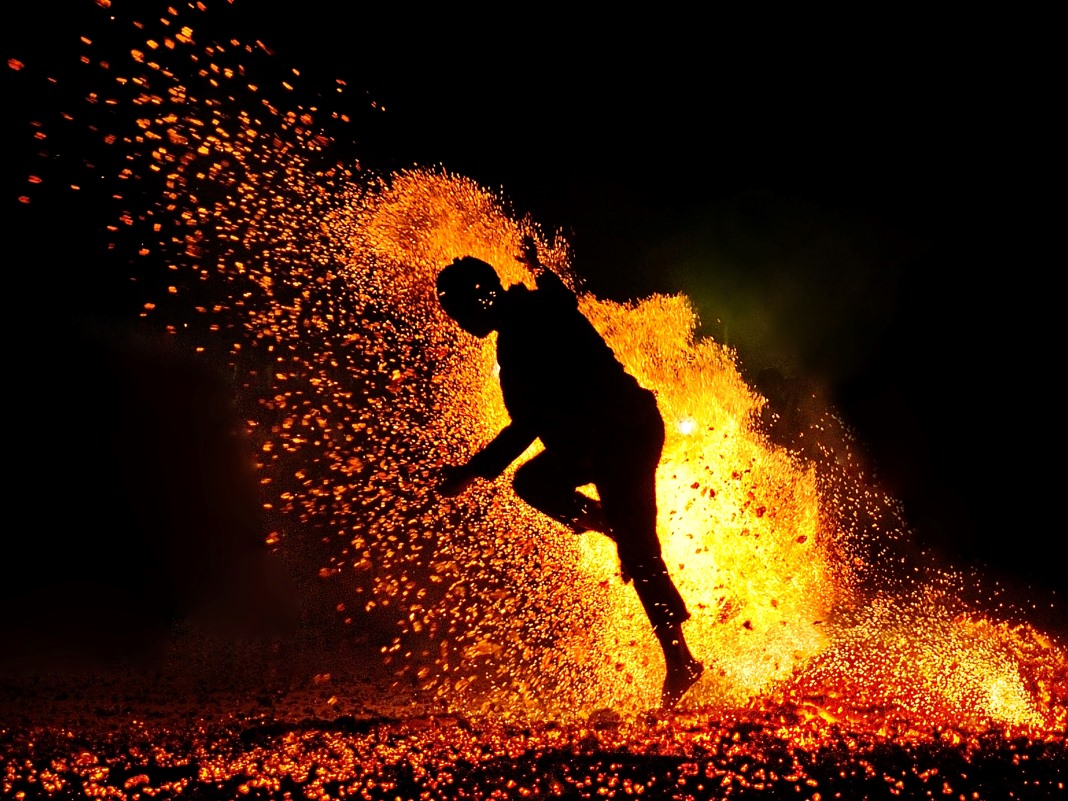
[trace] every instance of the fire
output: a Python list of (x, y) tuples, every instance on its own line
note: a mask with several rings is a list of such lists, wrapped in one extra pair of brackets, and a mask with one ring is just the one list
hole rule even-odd
[[(1065, 713), (1034, 696), (1035, 684), (1021, 679), (1023, 645), (1033, 633), (968, 623), (938, 584), (953, 581), (948, 573), (917, 589), (919, 601), (864, 593), (866, 574), (883, 570), (865, 554), (873, 539), (884, 552), (907, 536), (892, 500), (873, 490), (850, 455), (847, 435), (825, 459), (805, 458), (770, 442), (755, 422), (765, 401), (742, 380), (733, 352), (710, 340), (695, 340), (696, 315), (685, 296), (653, 297), (629, 306), (582, 296), (581, 307), (639, 382), (655, 390), (665, 419), (681, 421), (670, 429), (658, 476), (660, 534), (669, 568), (695, 616), (685, 625), (692, 648), (712, 669), (686, 700), (698, 708), (736, 708), (757, 699), (846, 692), (852, 703), (881, 709), (876, 728), (898, 713), (928, 724), (1009, 725), (1031, 731), (1058, 730)], [(404, 568), (394, 560), (372, 592), (382, 600), (420, 598), (389, 654), (411, 654), (399, 667), (455, 709), (568, 717), (605, 707), (632, 714), (654, 706), (663, 668), (634, 592), (619, 580), (613, 548), (603, 536), (574, 536), (527, 509), (511, 494), (507, 475), (455, 508), (437, 506), (426, 484), (410, 487), (427, 514), (408, 536), (415, 542), (423, 525), (433, 529), (436, 552), (430, 556), (432, 594), (396, 578), (418, 572), (423, 550), (414, 547)], [(434, 361), (410, 369), (431, 371), (428, 383), (413, 382), (400, 405), (424, 418), (412, 447), (431, 478), (433, 465), (467, 455), (507, 421), (493, 371), (493, 345), (459, 335), (436, 308), (431, 288), (437, 268), (465, 252), (499, 265), (505, 282), (532, 282), (512, 256), (530, 223), (509, 219), (499, 198), (463, 178), (429, 170), (396, 175), (363, 196), (345, 218), (351, 248), (348, 277), (360, 287), (370, 281)], [(542, 241), (558, 269), (571, 279), (565, 242)], [(866, 509), (872, 530), (858, 530), (857, 509)], [(411, 651), (409, 642), (438, 638), (438, 644)], [(1063, 655), (1051, 648), (1045, 655), (1063, 664)]]
[(584, 294), (565, 239), (512, 212), (501, 195), (444, 169), (417, 168), (381, 177), (354, 163), (330, 163), (329, 145), (349, 116), (300, 102), (298, 70), (268, 81), (269, 68), (245, 66), (267, 51), (235, 41), (200, 47), (191, 27), (166, 21), (170, 38), (132, 27), (143, 38), (124, 61), (92, 61), (113, 76), (106, 91), (94, 86), (89, 105), (125, 109), (104, 141), (120, 153), (114, 181), (130, 205), (113, 227), (115, 252), (131, 252), (144, 266), (142, 315), (190, 349), (224, 361), (239, 386), (271, 528), (264, 536), (271, 548), (313, 561), (316, 576), (345, 590), (340, 612), (356, 626), (365, 617), (392, 620), (397, 636), (382, 649), (398, 685), (455, 713), (570, 722), (608, 708), (630, 720), (656, 705), (664, 666), (632, 587), (622, 584), (611, 542), (596, 534), (576, 536), (525, 507), (510, 490), (510, 472), (455, 501), (442, 501), (432, 490), (436, 470), (471, 453), (507, 421), (494, 371), (493, 342), (468, 338), (439, 311), (432, 287), (437, 270), (456, 256), (471, 254), (496, 265), (505, 284), (533, 281), (514, 256), (524, 235), (537, 238), (545, 262), (579, 291), (582, 309), (641, 384), (655, 391), (669, 431), (658, 475), (659, 531), (668, 565), (693, 614), (685, 629), (695, 654), (709, 669), (683, 706), (719, 715), (791, 704), (801, 717), (878, 734), (890, 731), (918, 736), (933, 727), (1006, 728), (1042, 738), (1068, 727), (1068, 651), (1047, 632), (997, 623), (953, 599), (954, 575), (929, 570), (911, 584), (896, 575), (907, 526), (855, 457), (849, 433), (830, 415), (817, 422), (819, 447), (803, 454), (772, 442), (758, 422), (767, 401), (745, 382), (732, 349), (696, 334), (697, 314), (685, 295), (656, 296), (625, 305)]
[[(670, 431), (659, 473), (660, 532), (669, 566), (694, 615), (686, 633), (700, 656), (715, 667), (714, 676), (693, 694), (701, 703), (736, 702), (764, 692), (827, 644), (822, 624), (837, 596), (826, 558), (822, 556), (815, 471), (767, 443), (749, 422), (763, 401), (742, 380), (730, 352), (711, 341), (695, 341), (696, 316), (686, 297), (654, 297), (628, 307), (583, 295), (581, 307), (640, 383), (655, 390), (665, 419), (691, 420), (690, 432)], [(657, 650), (633, 590), (620, 582), (614, 549), (605, 537), (576, 537), (523, 506), (513, 495), (506, 475), (455, 510), (428, 496), (429, 483), (409, 488), (426, 507), (437, 548), (432, 563), (449, 567), (433, 574), (438, 592), (418, 603), (410, 634), (445, 628), (446, 638), (433, 667), (416, 667), (425, 685), (465, 708), (525, 709), (536, 698), (556, 715), (607, 707), (636, 711), (654, 706), (662, 677)], [(425, 418), (412, 448), (429, 480), (434, 464), (463, 457), (508, 421), (493, 371), (493, 340), (482, 343), (459, 333), (437, 308), (432, 288), (437, 270), (455, 256), (470, 253), (498, 265), (505, 283), (533, 283), (515, 257), (522, 234), (538, 231), (505, 215), (500, 199), (464, 178), (427, 170), (398, 175), (361, 198), (356, 208), (336, 220), (350, 246), (348, 279), (362, 287), (373, 281), (384, 305), (400, 312), (401, 323), (433, 362), (407, 368), (433, 371), (429, 380), (398, 388), (399, 407)], [(565, 242), (543, 241), (547, 259), (571, 280)], [(376, 592), (384, 599), (404, 590), (392, 568)], [(457, 650), (467, 657), (459, 665), (451, 654)]]

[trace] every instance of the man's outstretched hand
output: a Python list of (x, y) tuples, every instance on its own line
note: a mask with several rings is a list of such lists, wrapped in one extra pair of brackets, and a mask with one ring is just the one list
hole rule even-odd
[(479, 477), (466, 465), (446, 467), (442, 472), (436, 487), (437, 492), (446, 497), (453, 497), (460, 494)]

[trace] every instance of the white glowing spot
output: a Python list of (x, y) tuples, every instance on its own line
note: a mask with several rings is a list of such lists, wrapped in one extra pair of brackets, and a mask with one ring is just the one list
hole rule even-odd
[(689, 416), (678, 421), (677, 426), (677, 430), (684, 435), (689, 435), (695, 432), (696, 428), (696, 421)]

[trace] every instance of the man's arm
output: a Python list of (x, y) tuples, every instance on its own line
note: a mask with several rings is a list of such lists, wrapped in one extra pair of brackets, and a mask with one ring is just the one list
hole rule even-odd
[(477, 478), (493, 479), (497, 477), (532, 444), (536, 436), (525, 427), (512, 423), (501, 430), (494, 439), (473, 456), (466, 464), (448, 468), (437, 488), (440, 493), (450, 497), (460, 494)]
[(532, 237), (526, 236), (523, 240), (521, 252), (516, 256), (517, 260), (527, 265), (534, 275), (536, 287), (547, 295), (552, 296), (555, 300), (573, 308), (577, 308), (577, 298), (574, 293), (562, 280), (558, 275), (541, 264), (537, 252), (537, 247)]

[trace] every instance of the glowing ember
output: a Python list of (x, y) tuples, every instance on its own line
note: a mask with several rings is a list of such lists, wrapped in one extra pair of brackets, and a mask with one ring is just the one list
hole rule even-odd
[[(612, 544), (601, 535), (576, 536), (524, 506), (510, 490), (510, 472), (454, 501), (442, 501), (431, 490), (437, 468), (477, 449), (507, 421), (494, 372), (493, 345), (462, 334), (437, 307), (432, 282), (440, 266), (468, 253), (496, 265), (505, 285), (533, 280), (514, 256), (524, 235), (534, 236), (545, 262), (576, 288), (567, 242), (509, 211), (503, 197), (444, 169), (417, 169), (384, 176), (330, 160), (331, 141), (349, 117), (301, 99), (299, 71), (273, 71), (261, 44), (198, 44), (196, 30), (171, 12), (154, 26), (116, 22), (141, 38), (121, 54), (94, 55), (88, 36), (84, 61), (105, 74), (74, 121), (102, 108), (112, 128), (89, 127), (114, 151), (116, 197), (128, 205), (111, 228), (115, 253), (142, 260), (143, 315), (189, 350), (226, 364), (236, 380), (254, 449), (272, 550), (314, 557), (319, 580), (341, 587), (340, 615), (355, 626), (368, 619), (393, 621), (397, 636), (382, 649), (397, 698), (406, 693), (453, 716), (450, 723), (374, 721), (239, 732), (244, 748), (231, 759), (213, 750), (229, 736), (211, 731), (179, 754), (151, 736), (123, 757), (141, 765), (140, 750), (157, 752), (152, 771), (127, 771), (122, 792), (160, 788), (165, 765), (174, 765), (165, 798), (207, 781), (242, 792), (358, 793), (382, 785), (382, 798), (421, 786), (436, 794), (476, 781), (512, 793), (484, 753), (528, 764), (533, 775), (545, 754), (565, 752), (577, 767), (531, 779), (520, 790), (539, 795), (565, 792), (587, 768), (616, 793), (654, 792), (663, 779), (703, 794), (733, 786), (814, 791), (828, 782), (849, 793), (864, 782), (804, 767), (800, 748), (843, 748), (844, 730), (860, 750), (888, 741), (921, 766), (920, 743), (994, 730), (1029, 739), (1028, 749), (1061, 742), (1068, 723), (1068, 650), (1047, 631), (992, 620), (955, 597), (961, 577), (927, 568), (912, 577), (904, 571), (908, 528), (856, 459), (849, 434), (830, 413), (813, 426), (814, 449), (795, 452), (771, 441), (758, 423), (766, 401), (743, 380), (731, 349), (694, 335), (698, 319), (685, 296), (656, 296), (628, 306), (581, 294), (581, 307), (640, 383), (655, 390), (669, 432), (659, 472), (660, 535), (668, 566), (693, 615), (685, 630), (696, 656), (711, 669), (685, 698), (673, 728), (644, 715), (657, 705), (664, 666), (633, 589), (621, 582)], [(118, 791), (100, 757), (88, 752), (39, 760), (33, 771), (8, 761), (4, 793), (65, 794), (74, 781)], [(956, 779), (931, 770), (892, 781), (954, 798)], [(659, 778), (621, 756), (628, 750), (655, 755)], [(62, 742), (45, 747), (11, 741), (10, 751), (64, 754)], [(745, 773), (761, 754), (781, 761), (773, 772)], [(741, 739), (735, 726), (748, 722), (763, 734)], [(29, 202), (42, 185), (35, 176), (24, 191)], [(499, 734), (496, 725), (534, 728)], [(495, 721), (472, 729), (463, 719)]]

